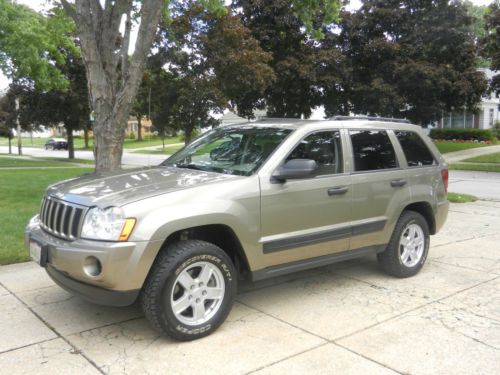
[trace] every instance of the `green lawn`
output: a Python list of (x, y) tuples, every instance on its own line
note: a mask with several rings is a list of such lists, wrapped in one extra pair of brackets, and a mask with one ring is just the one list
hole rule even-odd
[(160, 148), (151, 150), (139, 150), (133, 151), (133, 153), (150, 154), (157, 154), (170, 155), (174, 153), (183, 147), (183, 145), (176, 145), (168, 146), (166, 145), (164, 151)]
[(478, 198), (474, 196), (466, 194), (462, 194), (450, 192), (448, 194), (448, 199), (450, 202), (457, 203), (464, 203), (477, 201)]
[(92, 169), (74, 168), (66, 168), (62, 169), (43, 169), (9, 170), (0, 170), (0, 265), (25, 261), (29, 259), (28, 253), (24, 248), (24, 243), (23, 236), (25, 227), (30, 218), (38, 212), (41, 200), (48, 185), (58, 181), (71, 178), (85, 173), (92, 172)]
[(473, 148), (483, 147), (490, 146), (488, 145), (479, 143), (465, 142), (464, 143), (447, 141), (438, 141), (434, 142), (435, 145), (441, 153), (446, 153), (465, 150)]
[[(162, 142), (161, 138), (157, 137), (145, 137), (142, 141), (127, 139), (125, 139), (124, 146), (125, 149), (129, 149), (145, 147), (158, 146), (162, 146)], [(22, 141), (23, 147), (34, 147), (43, 148), (48, 138), (34, 138), (32, 139), (23, 137)], [(84, 139), (77, 136), (74, 140), (74, 146), (76, 150), (85, 149), (84, 144)], [(165, 144), (183, 143), (180, 136), (170, 137), (165, 138)], [(8, 146), (8, 138), (0, 137), (0, 146)], [(89, 139), (89, 148), (87, 149), (92, 149), (93, 145), (92, 139)], [(12, 142), (14, 148), (17, 144), (17, 139), (13, 139)]]
[(499, 163), (500, 165), (500, 153), (494, 153), (492, 154), (491, 154), (480, 156), (475, 157), (464, 160), (463, 159), (464, 162), (483, 163)]
[(452, 170), (466, 170), (477, 171), (496, 172), (500, 172), (500, 166), (496, 165), (480, 164), (463, 164), (455, 163), (449, 165), (449, 169)]
[(11, 155), (0, 155), (0, 167), (77, 167), (77, 164), (84, 164), (93, 165), (94, 161), (90, 160), (78, 159), (64, 159), (52, 157), (48, 158), (38, 158), (22, 157)]

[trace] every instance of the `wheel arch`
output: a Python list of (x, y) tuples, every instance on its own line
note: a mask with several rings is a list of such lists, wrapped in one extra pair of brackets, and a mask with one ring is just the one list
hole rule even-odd
[(250, 269), (248, 260), (246, 256), (242, 245), (232, 228), (224, 224), (210, 224), (206, 225), (196, 226), (178, 230), (172, 233), (166, 238), (161, 247), (160, 252), (166, 248), (171, 244), (180, 241), (194, 239), (205, 241), (213, 244), (219, 247), (231, 258), (240, 278), (246, 278), (250, 273)]
[(416, 202), (406, 205), (402, 212), (411, 210), (416, 212), (422, 215), (426, 221), (428, 225), (430, 234), (436, 234), (436, 219), (435, 221), (434, 211), (431, 206), (428, 202), (423, 201), (421, 202)]

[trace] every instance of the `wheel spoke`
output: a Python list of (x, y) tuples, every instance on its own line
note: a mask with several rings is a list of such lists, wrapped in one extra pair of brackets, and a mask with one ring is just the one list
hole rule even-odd
[(401, 255), (401, 259), (403, 262), (407, 262), (407, 258), (409, 258), (410, 252), (407, 247), (404, 247), (403, 249), (403, 253)]
[(195, 321), (203, 319), (205, 315), (205, 308), (204, 303), (195, 303), (193, 306), (193, 318)]
[(416, 229), (414, 226), (411, 226), (409, 229), (409, 237), (412, 242), (415, 238), (417, 234)]
[(193, 286), (194, 282), (194, 279), (185, 271), (183, 271), (179, 276), (177, 279), (177, 281), (185, 290), (189, 290), (192, 284)]
[(406, 247), (406, 245), (407, 247), (410, 241), (411, 241), (410, 238), (407, 237), (403, 235), (401, 238), (400, 244)]
[(177, 300), (173, 302), (172, 307), (172, 309), (175, 315), (181, 314), (184, 311), (189, 307), (191, 306), (191, 302), (188, 298), (187, 294), (184, 295)]
[(213, 271), (211, 266), (207, 263), (205, 263), (198, 277), (198, 280), (202, 282), (206, 285), (207, 285), (210, 280), (212, 276)]
[(206, 289), (207, 293), (205, 296), (205, 299), (211, 300), (224, 298), (222, 297), (224, 296), (224, 292), (222, 288), (212, 287), (210, 287)]

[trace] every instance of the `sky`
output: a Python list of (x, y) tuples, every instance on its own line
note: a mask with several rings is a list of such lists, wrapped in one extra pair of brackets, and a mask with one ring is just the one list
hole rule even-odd
[[(48, 0), (17, 0), (16, 2), (19, 4), (24, 4), (29, 6), (35, 10), (40, 11), (44, 10), (47, 6)], [(8, 84), (10, 83), (9, 79), (0, 72), (0, 92), (7, 88)], [(351, 0), (348, 9), (358, 9), (361, 4), (361, 0)], [(477, 5), (487, 5), (493, 2), (493, 0), (469, 0), (473, 3)], [(132, 35), (131, 42), (131, 49), (135, 44), (135, 39)]]

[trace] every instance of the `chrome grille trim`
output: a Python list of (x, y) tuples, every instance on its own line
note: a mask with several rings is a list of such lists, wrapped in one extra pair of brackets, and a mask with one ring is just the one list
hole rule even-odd
[(73, 240), (77, 238), (80, 232), (85, 214), (88, 208), (77, 204), (68, 202), (50, 196), (44, 198), (41, 206), (39, 215), (41, 228), (52, 235), (68, 240)]

